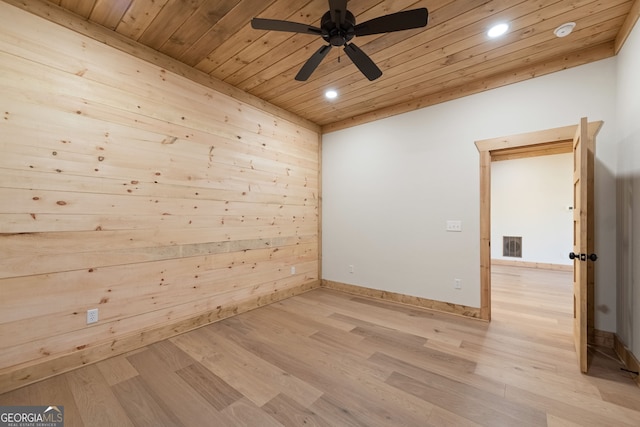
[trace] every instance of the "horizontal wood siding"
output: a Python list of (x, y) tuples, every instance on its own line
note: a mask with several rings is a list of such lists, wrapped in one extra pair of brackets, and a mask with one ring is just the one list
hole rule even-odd
[[(0, 392), (210, 322), (319, 285), (319, 132), (216, 91), (0, 1), (0, 341)], [(86, 326), (86, 310), (99, 308), (99, 323)]]

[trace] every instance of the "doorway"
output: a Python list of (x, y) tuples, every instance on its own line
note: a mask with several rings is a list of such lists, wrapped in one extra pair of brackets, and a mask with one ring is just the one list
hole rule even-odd
[(491, 222), (490, 218), (491, 208), (491, 163), (495, 160), (503, 160), (543, 155), (568, 153), (572, 152), (572, 142), (577, 126), (574, 125), (542, 131), (476, 141), (475, 143), (480, 155), (480, 255), (481, 309), (480, 315), (481, 319), (491, 321)]
[(573, 332), (573, 263), (567, 255), (573, 250), (573, 212), (572, 208), (573, 188), (573, 157), (571, 153), (529, 157), (492, 160), (491, 175), (491, 287), (492, 323), (513, 327), (531, 340), (532, 346), (542, 340), (551, 348), (563, 348)]
[(573, 263), (567, 255), (573, 250), (573, 201), (573, 156), (568, 153), (502, 160), (493, 160), (491, 174), (491, 219), (492, 241), (491, 254), (493, 271), (499, 265), (551, 270), (572, 271)]
[(574, 336), (580, 367), (584, 373), (587, 368), (586, 353), (588, 336), (594, 327), (593, 293), (594, 287), (593, 276), (593, 264), (588, 262), (587, 255), (593, 248), (593, 167), (595, 148), (595, 138), (602, 125), (601, 121), (588, 123), (586, 118), (582, 118), (579, 124), (541, 131), (476, 141), (480, 162), (480, 266), (481, 300), (480, 317), (486, 321), (491, 321), (491, 161), (501, 158), (535, 156), (549, 154), (572, 152), (574, 157), (574, 252), (574, 257), (578, 257), (574, 262)]

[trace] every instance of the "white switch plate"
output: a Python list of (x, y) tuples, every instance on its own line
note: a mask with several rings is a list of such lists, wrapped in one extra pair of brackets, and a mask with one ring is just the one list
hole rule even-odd
[(296, 274), (296, 268), (295, 266), (291, 266), (290, 270), (290, 274), (292, 275)]
[(446, 231), (455, 232), (461, 232), (462, 230), (462, 222), (458, 220), (447, 220), (446, 225)]

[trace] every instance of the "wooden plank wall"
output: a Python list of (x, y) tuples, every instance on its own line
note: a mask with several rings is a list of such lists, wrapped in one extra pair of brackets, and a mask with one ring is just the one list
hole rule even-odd
[[(287, 120), (206, 87), (0, 1), (0, 393), (60, 372), (116, 354), (319, 285), (319, 131)], [(99, 323), (86, 326), (86, 310), (99, 308)]]

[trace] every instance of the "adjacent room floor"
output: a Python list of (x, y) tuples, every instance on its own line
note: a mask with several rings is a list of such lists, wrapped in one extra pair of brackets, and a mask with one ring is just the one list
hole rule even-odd
[(0, 396), (0, 405), (64, 405), (65, 426), (280, 426), (475, 426), (570, 426), (640, 426), (640, 389), (609, 350), (591, 348), (592, 359), (590, 375), (580, 375), (572, 342), (572, 312), (571, 273), (501, 266), (494, 268), (492, 301), (493, 321), (489, 323), (321, 289), (233, 317), (153, 345)]

